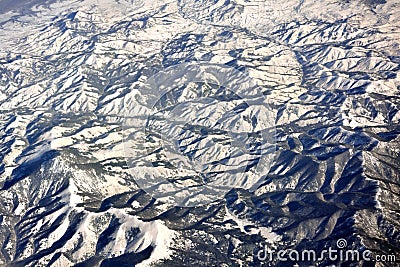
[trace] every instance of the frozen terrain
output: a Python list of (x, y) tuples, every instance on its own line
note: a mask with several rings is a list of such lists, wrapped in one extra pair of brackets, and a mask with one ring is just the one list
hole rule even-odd
[[(323, 0), (249, 1), (213, 0), (88, 0), (76, 1), (32, 0), (16, 2), (0, 0), (0, 266), (269, 266), (294, 266), (288, 262), (260, 262), (256, 256), (261, 244), (268, 244), (271, 248), (316, 249), (334, 247), (338, 239), (345, 238), (350, 248), (400, 256), (400, 3), (396, 0)], [(146, 92), (146, 80), (165, 70), (182, 66), (217, 66), (232, 79), (218, 88), (215, 76), (210, 84), (194, 82), (181, 72), (168, 82), (175, 92), (157, 95), (157, 88)], [(163, 191), (163, 184), (150, 182), (159, 177), (186, 187), (210, 181), (230, 188), (201, 195), (195, 189), (179, 196), (179, 191)], [(326, 261), (313, 263), (317, 266), (396, 266), (396, 263)], [(193, 205), (178, 207), (173, 205), (174, 198)], [(151, 196), (140, 181), (151, 187), (157, 198)], [(273, 154), (274, 159), (262, 160), (262, 156)], [(237, 77), (229, 76), (232, 70), (241, 74)], [(213, 195), (217, 197), (199, 206)]]

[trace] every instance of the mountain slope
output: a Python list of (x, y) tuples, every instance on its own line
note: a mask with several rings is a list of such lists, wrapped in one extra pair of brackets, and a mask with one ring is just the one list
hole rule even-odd
[[(102, 0), (35, 3), (12, 11), (2, 10), (0, 25), (1, 44), (0, 69), (0, 167), (1, 195), (0, 263), (5, 266), (151, 266), (255, 266), (266, 265), (287, 266), (287, 261), (260, 262), (256, 255), (262, 243), (276, 249), (320, 249), (335, 246), (338, 239), (345, 238), (350, 249), (368, 249), (377, 254), (395, 254), (400, 259), (399, 226), (399, 119), (399, 4), (394, 1), (287, 1), (283, 4), (272, 1), (115, 1)], [(200, 162), (211, 178), (227, 177), (217, 169), (229, 166), (231, 172), (243, 174), (242, 186), (238, 186), (213, 203), (192, 207), (174, 207), (168, 197), (154, 199), (136, 184), (146, 172), (167, 178), (178, 184), (198, 183), (198, 173), (204, 171), (188, 163)], [(143, 89), (151, 76), (179, 67), (184, 63), (213, 65), (236, 70), (256, 84), (266, 101), (254, 100), (251, 90), (245, 91), (236, 101), (231, 101), (242, 82), (230, 83), (226, 91), (211, 83), (196, 84), (181, 72), (168, 82), (172, 93), (164, 95)], [(258, 169), (257, 159), (273, 149), (254, 133), (264, 130), (262, 107), (267, 102), (271, 120), (264, 120), (272, 128), (275, 159), (269, 168)], [(323, 267), (329, 264), (358, 266), (358, 262), (339, 262), (326, 259), (316, 264)], [(247, 137), (237, 144), (233, 140), (239, 132)], [(152, 97), (159, 98), (158, 106), (147, 105)], [(245, 187), (255, 179), (257, 188)], [(241, 129), (230, 134), (232, 124)], [(155, 109), (158, 113), (150, 120), (148, 116)], [(136, 155), (126, 155), (127, 146)], [(382, 267), (394, 263), (373, 263)], [(169, 151), (177, 142), (179, 150)], [(218, 118), (219, 112), (227, 114)]]

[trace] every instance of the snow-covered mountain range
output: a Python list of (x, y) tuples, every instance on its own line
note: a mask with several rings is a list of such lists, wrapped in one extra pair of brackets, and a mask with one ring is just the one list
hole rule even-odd
[[(348, 248), (371, 251), (376, 254), (395, 254), (400, 261), (400, 111), (400, 3), (395, 0), (322, 0), (258, 0), (170, 0), (166, 1), (118, 0), (12, 1), (0, 0), (0, 266), (293, 266), (293, 262), (262, 262), (256, 256), (261, 244), (276, 249), (321, 249), (335, 246), (337, 239), (346, 238)], [(313, 264), (317, 266), (396, 266), (394, 262), (342, 262), (325, 259)], [(228, 186), (228, 190), (197, 193), (196, 185), (211, 182), (219, 186)], [(169, 183), (194, 188), (181, 196), (179, 191), (168, 190), (155, 177), (160, 177)], [(187, 74), (203, 72), (200, 80)], [(150, 79), (158, 83), (147, 91)], [(193, 205), (175, 205), (177, 200)]]

